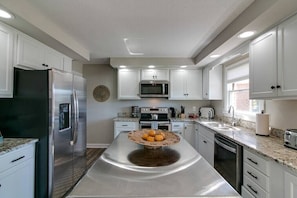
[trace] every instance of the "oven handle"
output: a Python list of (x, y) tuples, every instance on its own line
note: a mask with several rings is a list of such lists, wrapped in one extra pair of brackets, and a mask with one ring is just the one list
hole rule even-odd
[(215, 139), (215, 143), (225, 149), (233, 153), (236, 153), (236, 149), (229, 146), (225, 144), (217, 139)]

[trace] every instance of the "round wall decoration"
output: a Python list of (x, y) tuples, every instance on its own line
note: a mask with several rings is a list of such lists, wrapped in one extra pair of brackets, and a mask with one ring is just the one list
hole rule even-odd
[(103, 102), (107, 100), (110, 96), (110, 92), (108, 88), (107, 87), (103, 85), (100, 85), (96, 87), (93, 91), (93, 96), (95, 100), (99, 102)]

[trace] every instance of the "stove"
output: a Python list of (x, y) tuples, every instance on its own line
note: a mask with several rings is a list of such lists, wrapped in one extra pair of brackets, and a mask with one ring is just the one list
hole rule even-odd
[(168, 132), (171, 128), (170, 121), (168, 116), (169, 110), (167, 107), (143, 107), (141, 108), (140, 109), (140, 121), (139, 121), (141, 130), (142, 129), (147, 128), (157, 129), (168, 130)]

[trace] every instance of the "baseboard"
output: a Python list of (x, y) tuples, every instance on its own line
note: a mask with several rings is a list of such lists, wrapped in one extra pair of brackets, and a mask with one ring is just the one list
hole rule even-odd
[(87, 148), (106, 148), (111, 144), (102, 144), (92, 143), (88, 143), (87, 146)]

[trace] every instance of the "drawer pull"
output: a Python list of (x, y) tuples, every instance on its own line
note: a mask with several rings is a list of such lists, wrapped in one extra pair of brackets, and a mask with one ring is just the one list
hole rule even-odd
[(24, 158), (26, 156), (22, 156), (18, 158), (11, 161), (11, 163), (13, 163)]
[(256, 195), (258, 193), (257, 190), (254, 189), (251, 185), (247, 185)]
[(203, 142), (206, 144), (208, 142), (204, 140)]
[(258, 179), (258, 177), (253, 174), (249, 171), (246, 172), (255, 179)]
[(248, 160), (256, 165), (258, 165), (258, 162), (257, 162), (250, 158), (247, 158)]
[(129, 126), (127, 125), (121, 125), (124, 126)]

